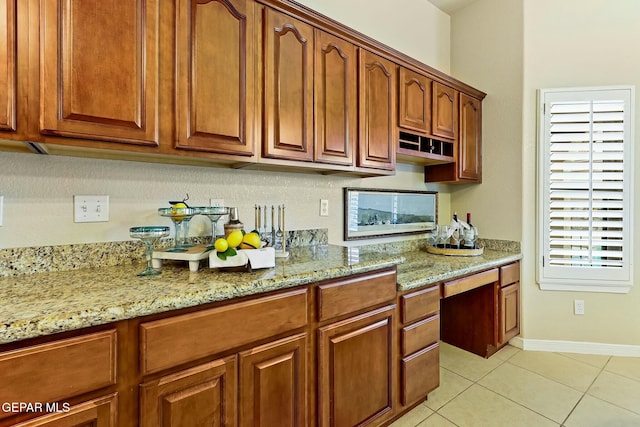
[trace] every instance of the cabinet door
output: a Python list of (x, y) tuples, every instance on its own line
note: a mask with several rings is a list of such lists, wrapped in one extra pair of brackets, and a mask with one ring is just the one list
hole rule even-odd
[(431, 91), (432, 81), (425, 76), (409, 70), (400, 66), (399, 71), (399, 126), (411, 130), (426, 134), (431, 133)]
[(505, 344), (512, 338), (518, 335), (520, 331), (520, 296), (519, 298), (520, 288), (519, 281), (508, 286), (500, 288), (499, 295), (499, 345)]
[(141, 425), (145, 427), (205, 426), (235, 426), (237, 418), (236, 404), (237, 396), (237, 376), (235, 355), (227, 358), (208, 363), (145, 383), (140, 386)]
[(115, 427), (117, 424), (117, 396), (114, 392), (114, 394), (78, 404), (66, 406), (64, 402), (50, 403), (46, 405), (58, 405), (56, 412), (14, 425), (16, 427), (79, 427), (83, 426), (100, 427)]
[(17, 48), (16, 29), (17, 25), (16, 16), (16, 0), (0, 0), (0, 22), (6, 31), (0, 31), (0, 130), (11, 131), (16, 131), (16, 95), (17, 91), (16, 72), (16, 56)]
[(360, 49), (359, 104), (360, 117), (359, 122), (359, 149), (357, 166), (362, 167), (390, 170), (395, 170), (396, 111), (397, 107), (396, 88), (396, 65), (391, 62), (365, 50)]
[(293, 426), (307, 426), (306, 417), (307, 383), (306, 376), (307, 339), (305, 334), (299, 334), (240, 353), (239, 359), (240, 373), (240, 420), (239, 425), (248, 427)]
[(458, 146), (458, 161), (459, 179), (469, 180), (479, 182), (481, 181), (481, 110), (481, 101), (460, 92), (460, 128)]
[(434, 81), (433, 85), (432, 108), (432, 132), (434, 136), (451, 139), (455, 139), (457, 135), (458, 119), (458, 92), (454, 89)]
[(315, 36), (315, 65), (314, 90), (315, 100), (314, 104), (315, 124), (315, 161), (320, 162), (345, 165), (353, 165), (353, 153), (357, 140), (357, 66), (356, 47), (350, 43), (316, 29)]
[(202, 1), (180, 0), (177, 5), (176, 82), (177, 94), (175, 115), (178, 135), (176, 148), (235, 155), (250, 156), (254, 154), (255, 95), (255, 36), (253, 4), (252, 0), (218, 0)]
[(264, 127), (263, 156), (270, 158), (309, 161), (313, 159), (313, 28), (295, 19), (267, 8), (264, 8), (264, 77), (265, 81), (264, 96)]
[(394, 345), (395, 341), (394, 326), (394, 316), (395, 306), (389, 306), (322, 327), (318, 331), (318, 376), (319, 388), (318, 404), (319, 427), (363, 425), (378, 419), (384, 414), (392, 411), (394, 381)]
[(40, 113), (40, 129), (42, 133), (81, 138), (153, 146), (158, 144), (157, 128), (158, 100), (158, 0), (52, 0), (41, 2)]

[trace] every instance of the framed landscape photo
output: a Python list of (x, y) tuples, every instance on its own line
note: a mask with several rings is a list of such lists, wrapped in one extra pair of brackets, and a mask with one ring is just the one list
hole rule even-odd
[(425, 233), (435, 229), (437, 222), (437, 192), (428, 191), (395, 190), (379, 189), (344, 188), (344, 240), (351, 240), (384, 237), (390, 235), (412, 234)]

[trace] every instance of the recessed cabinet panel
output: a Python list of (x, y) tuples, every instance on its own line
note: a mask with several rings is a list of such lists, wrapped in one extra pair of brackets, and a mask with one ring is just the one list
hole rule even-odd
[(0, 130), (16, 131), (16, 95), (17, 91), (16, 72), (16, 35), (16, 4), (15, 0), (0, 0), (0, 24), (6, 29), (0, 32)]
[(177, 148), (235, 155), (250, 156), (254, 154), (254, 133), (255, 111), (254, 105), (255, 83), (255, 38), (253, 2), (249, 0), (213, 0), (206, 2), (195, 2), (188, 0), (181, 0), (175, 8), (177, 13), (176, 74), (177, 99), (175, 112), (178, 136)]
[(359, 123), (360, 131), (358, 166), (391, 170), (395, 169), (396, 110), (397, 106), (396, 89), (396, 65), (389, 61), (367, 51), (360, 49), (359, 103), (360, 117)]
[(479, 181), (481, 180), (481, 101), (462, 93), (460, 95), (460, 119), (459, 146), (458, 160), (459, 176), (460, 179)]
[(316, 29), (316, 38), (315, 75), (314, 79), (315, 89), (314, 93), (315, 101), (315, 161), (336, 164), (353, 165), (353, 154), (357, 141), (357, 66), (356, 47), (350, 43)]
[(426, 134), (431, 132), (431, 87), (432, 81), (425, 76), (414, 72), (400, 66), (399, 71), (400, 96), (399, 103), (399, 126), (411, 130)]
[(154, 146), (158, 145), (158, 37), (158, 0), (52, 0), (41, 2), (40, 113), (40, 129), (42, 133), (81, 138)]
[(455, 139), (457, 135), (458, 117), (458, 92), (454, 89), (437, 82), (433, 82), (432, 110), (432, 131), (433, 135), (444, 138)]
[(264, 92), (264, 113), (265, 117), (264, 130), (263, 157), (308, 161), (313, 161), (313, 27), (278, 12), (265, 8), (264, 25), (264, 68), (265, 85)]

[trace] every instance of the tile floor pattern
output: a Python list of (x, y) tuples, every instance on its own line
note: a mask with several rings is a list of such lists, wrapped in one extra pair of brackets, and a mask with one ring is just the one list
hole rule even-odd
[(605, 427), (640, 426), (640, 358), (524, 351), (512, 346), (507, 346), (487, 360), (445, 343), (441, 343), (440, 354), (440, 387), (429, 395), (429, 399), (393, 423), (390, 427), (524, 427), (528, 426)]

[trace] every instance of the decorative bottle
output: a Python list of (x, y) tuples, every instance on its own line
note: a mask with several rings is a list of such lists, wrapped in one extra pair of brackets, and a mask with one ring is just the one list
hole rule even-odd
[(225, 238), (228, 237), (231, 232), (235, 230), (241, 230), (244, 228), (244, 224), (239, 220), (238, 211), (237, 207), (230, 207), (229, 214), (229, 220), (224, 226), (224, 232)]
[(463, 245), (464, 248), (471, 249), (475, 248), (475, 243), (477, 235), (477, 229), (472, 225), (471, 220), (471, 214), (467, 212), (467, 220), (468, 228), (466, 228), (464, 232)]

